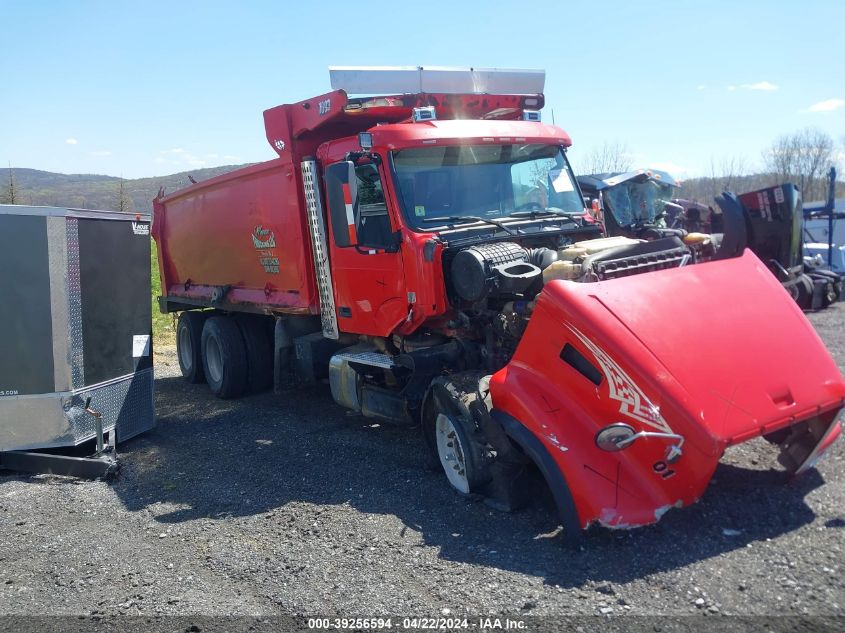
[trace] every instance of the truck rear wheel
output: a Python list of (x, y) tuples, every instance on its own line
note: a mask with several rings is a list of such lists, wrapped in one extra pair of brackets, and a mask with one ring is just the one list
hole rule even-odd
[(241, 332), (245, 346), (247, 363), (247, 390), (252, 393), (258, 393), (267, 389), (272, 385), (273, 377), (273, 345), (270, 336), (270, 329), (267, 324), (268, 317), (244, 314), (235, 317)]
[(239, 327), (233, 317), (215, 316), (206, 321), (202, 331), (202, 349), (203, 365), (207, 381), (211, 390), (217, 397), (225, 399), (236, 398), (243, 394), (247, 383), (247, 357), (245, 345)]
[(192, 384), (205, 383), (205, 376), (202, 358), (201, 341), (203, 326), (207, 317), (206, 313), (194, 311), (183, 311), (178, 318), (176, 338), (178, 358), (181, 372), (186, 381)]
[(436, 378), (431, 385), (431, 409), (423, 422), (423, 430), (427, 444), (436, 452), (441, 466), (451, 486), (464, 495), (477, 493), (490, 479), (486, 447), (480, 438), (480, 433), (470, 412), (469, 406), (478, 396), (478, 382), (482, 375), (475, 372), (456, 374), (449, 378), (443, 377)]

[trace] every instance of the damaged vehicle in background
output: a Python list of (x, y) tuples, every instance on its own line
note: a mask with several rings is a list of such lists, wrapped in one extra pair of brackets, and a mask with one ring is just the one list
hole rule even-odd
[(673, 197), (679, 185), (667, 172), (641, 169), (637, 171), (579, 176), (578, 181), (583, 192), (600, 212), (608, 235), (622, 235), (639, 239), (651, 240), (672, 235), (678, 237), (697, 253), (699, 259), (722, 258), (735, 255), (747, 247), (762, 260), (802, 309), (813, 310), (824, 308), (841, 298), (842, 277), (818, 263), (817, 259), (804, 257), (802, 244), (803, 218), (800, 191), (789, 183), (736, 195), (727, 191), (715, 198), (716, 207)]

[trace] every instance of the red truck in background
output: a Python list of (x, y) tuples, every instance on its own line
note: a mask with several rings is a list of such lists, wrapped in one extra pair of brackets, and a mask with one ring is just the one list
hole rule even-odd
[[(484, 495), (495, 508), (510, 509), (524, 503), (532, 471), (540, 471), (556, 500), (566, 539), (575, 540), (585, 526), (632, 527), (657, 521), (669, 508), (690, 505), (702, 495), (726, 447), (761, 435), (779, 447), (781, 463), (794, 473), (810, 468), (840, 433), (838, 415), (845, 402), (845, 380), (810, 324), (764, 265), (749, 251), (702, 259), (676, 236), (650, 241), (604, 237), (588, 212), (565, 153), (572, 142), (563, 129), (541, 122), (544, 72), (407, 68), (371, 70), (345, 67), (331, 69), (333, 92), (264, 112), (267, 139), (279, 156), (155, 199), (153, 233), (158, 248), (164, 312), (179, 312), (176, 350), (186, 380), (207, 383), (218, 397), (233, 398), (251, 390), (328, 380), (337, 403), (372, 418), (421, 427), (427, 447), (459, 493)], [(788, 355), (778, 343), (790, 340)]]

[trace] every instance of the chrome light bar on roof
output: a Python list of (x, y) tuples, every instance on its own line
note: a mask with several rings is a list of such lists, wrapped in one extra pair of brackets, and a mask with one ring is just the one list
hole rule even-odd
[(445, 94), (541, 94), (544, 88), (545, 70), (480, 68), (448, 67), (372, 66), (329, 66), (331, 89), (342, 89), (348, 93), (361, 95), (434, 93)]

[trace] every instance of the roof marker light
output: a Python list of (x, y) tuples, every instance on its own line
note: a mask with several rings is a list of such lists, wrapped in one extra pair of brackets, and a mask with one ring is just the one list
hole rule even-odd
[(373, 141), (372, 134), (368, 132), (362, 132), (358, 134), (359, 144), (362, 150), (368, 151), (368, 150), (372, 149)]

